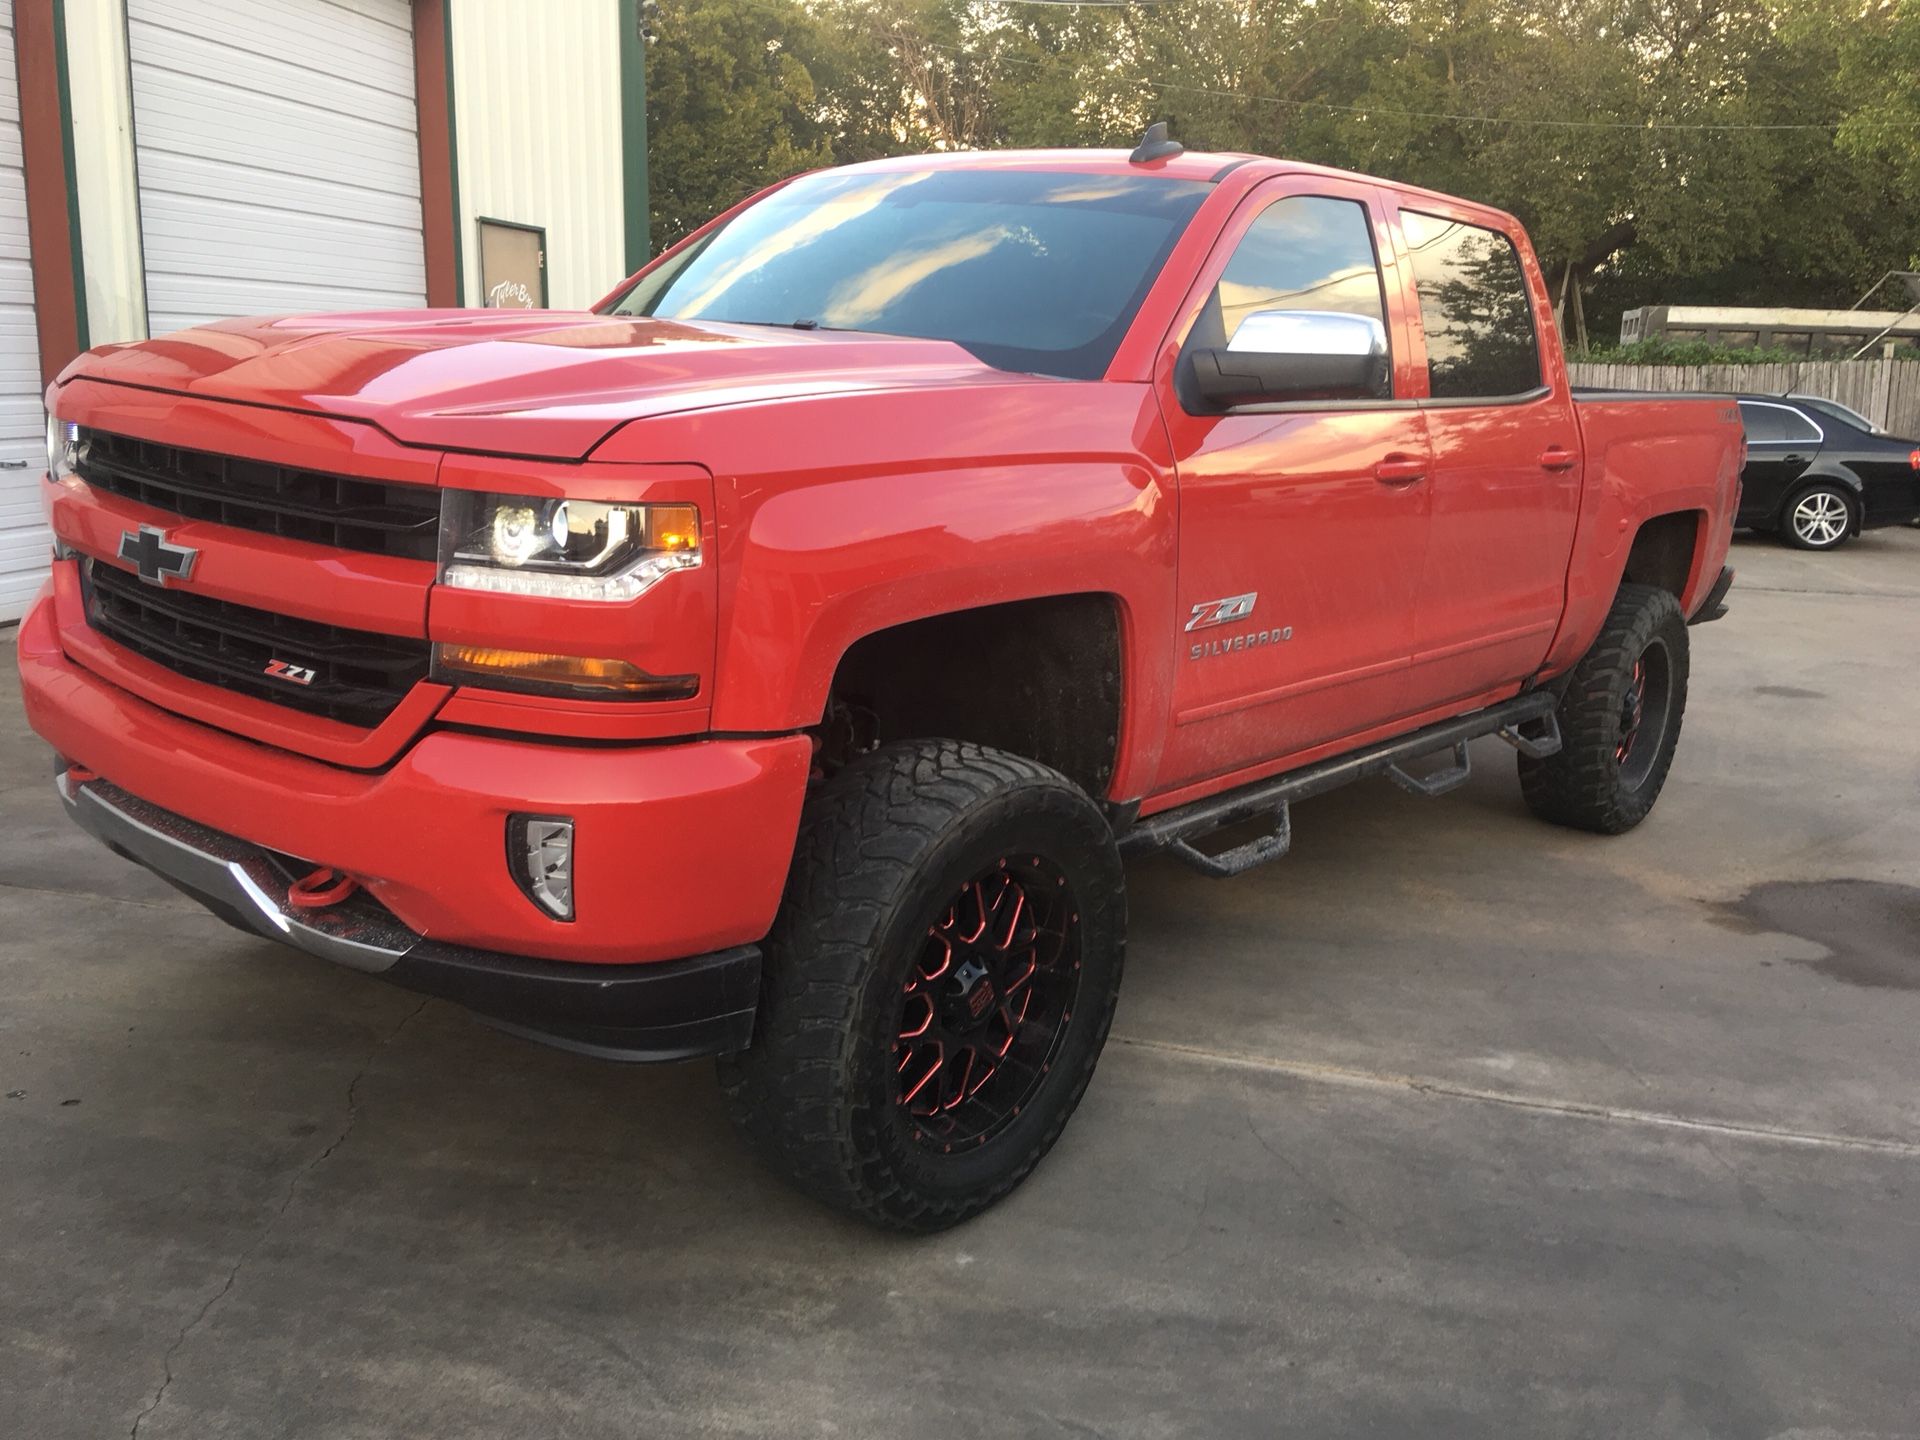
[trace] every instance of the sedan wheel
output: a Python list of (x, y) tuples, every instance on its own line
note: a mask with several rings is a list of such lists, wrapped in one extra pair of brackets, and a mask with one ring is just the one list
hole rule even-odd
[(1852, 511), (1850, 501), (1838, 489), (1822, 486), (1809, 489), (1798, 495), (1790, 505), (1784, 533), (1789, 542), (1800, 548), (1819, 550), (1834, 548), (1847, 538), (1852, 528)]

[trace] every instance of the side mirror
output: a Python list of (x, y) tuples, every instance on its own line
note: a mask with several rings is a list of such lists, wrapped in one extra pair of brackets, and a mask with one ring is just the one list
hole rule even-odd
[(1272, 309), (1246, 315), (1226, 348), (1195, 349), (1188, 355), (1188, 377), (1196, 397), (1215, 408), (1282, 400), (1386, 399), (1391, 396), (1391, 368), (1385, 328), (1377, 318), (1337, 312)]

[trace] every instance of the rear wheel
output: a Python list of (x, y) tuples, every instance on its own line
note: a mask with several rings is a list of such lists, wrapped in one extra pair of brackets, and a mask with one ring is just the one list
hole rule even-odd
[(1686, 700), (1689, 669), (1688, 632), (1676, 598), (1663, 588), (1623, 584), (1598, 638), (1574, 670), (1557, 709), (1563, 748), (1543, 760), (1522, 755), (1519, 764), (1523, 795), (1535, 815), (1554, 823), (1604, 834), (1623, 833), (1643, 820), (1657, 799), (1672, 764)]
[(892, 1228), (930, 1232), (963, 1221), (1003, 1197), (1024, 1179), (1054, 1143), (1085, 1090), (1110, 1026), (1122, 966), (1125, 922), (1123, 876), (1108, 822), (1084, 792), (1046, 766), (1002, 752), (943, 740), (888, 745), (826, 780), (809, 805), (785, 899), (769, 944), (754, 1044), (718, 1066), (728, 1110), (753, 1147), (781, 1173), (828, 1204)]
[(1785, 506), (1780, 533), (1787, 543), (1797, 548), (1812, 550), (1830, 550), (1844, 543), (1858, 526), (1853, 498), (1843, 487), (1831, 482), (1820, 482), (1796, 492)]

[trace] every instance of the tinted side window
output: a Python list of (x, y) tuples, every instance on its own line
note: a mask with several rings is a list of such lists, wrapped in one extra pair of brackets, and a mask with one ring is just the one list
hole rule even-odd
[(1367, 209), (1357, 201), (1299, 195), (1277, 201), (1259, 215), (1239, 243), (1214, 293), (1220, 330), (1215, 343), (1226, 345), (1247, 315), (1263, 310), (1333, 311), (1372, 317), (1385, 325), (1386, 316), (1381, 279)]
[(1403, 210), (1402, 227), (1412, 258), (1428, 354), (1430, 393), (1436, 398), (1504, 397), (1532, 391), (1543, 383), (1529, 295), (1513, 244), (1502, 234), (1447, 219)]
[(1775, 411), (1783, 423), (1785, 438), (1791, 442), (1817, 442), (1821, 437), (1821, 429), (1799, 410), (1783, 407)]
[(1774, 406), (1741, 404), (1739, 407), (1748, 444), (1784, 442), (1788, 437), (1785, 422), (1786, 412)]

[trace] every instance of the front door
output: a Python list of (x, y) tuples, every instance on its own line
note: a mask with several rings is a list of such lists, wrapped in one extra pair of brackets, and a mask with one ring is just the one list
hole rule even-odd
[(1554, 322), (1528, 284), (1519, 249), (1505, 232), (1478, 221), (1482, 212), (1453, 212), (1436, 198), (1428, 209), (1399, 208), (1395, 216), (1421, 323), (1428, 397), (1423, 403), (1433, 454), (1431, 489), (1432, 522), (1417, 607), (1409, 697), (1422, 710), (1482, 701), (1532, 675), (1543, 662), (1564, 610), (1565, 588), (1581, 493), (1581, 440), (1563, 369), (1544, 369), (1539, 333)]
[[(1164, 792), (1254, 767), (1275, 770), (1317, 748), (1400, 717), (1428, 519), (1427, 445), (1422, 414), (1400, 397), (1405, 339), (1387, 304), (1380, 257), (1389, 255), (1378, 194), (1372, 186), (1317, 177), (1281, 177), (1253, 192), (1233, 219), (1188, 302), (1188, 318), (1162, 354), (1157, 376), (1179, 481), (1178, 649), (1173, 725), (1157, 789)], [(1247, 316), (1266, 311), (1329, 311), (1374, 318), (1389, 335), (1395, 396), (1370, 400), (1282, 401), (1220, 409), (1183, 392), (1181, 353), (1227, 346)]]

